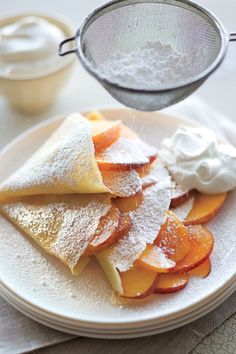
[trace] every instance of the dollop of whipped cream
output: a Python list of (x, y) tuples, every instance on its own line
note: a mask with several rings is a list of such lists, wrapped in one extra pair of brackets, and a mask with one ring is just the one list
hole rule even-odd
[(19, 78), (44, 74), (61, 64), (61, 61), (58, 55), (58, 45), (65, 37), (64, 32), (57, 26), (38, 16), (25, 16), (15, 22), (0, 28), (0, 74), (11, 77), (12, 76)]
[(172, 175), (177, 182), (184, 187), (190, 189), (196, 189), (201, 192), (212, 194), (226, 192), (236, 187), (236, 148), (229, 144), (221, 142), (217, 139), (213, 132), (205, 128), (196, 127), (180, 126), (175, 132), (172, 137), (164, 139), (162, 143), (162, 147), (159, 153), (161, 158)]

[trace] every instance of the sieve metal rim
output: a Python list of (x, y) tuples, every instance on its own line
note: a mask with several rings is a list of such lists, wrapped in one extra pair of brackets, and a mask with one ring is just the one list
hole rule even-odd
[(162, 93), (181, 88), (191, 85), (205, 79), (219, 67), (223, 60), (227, 51), (230, 35), (225, 29), (221, 21), (209, 10), (191, 0), (137, 0), (133, 2), (133, 4), (144, 3), (152, 3), (175, 4), (180, 3), (195, 8), (211, 19), (219, 32), (219, 34), (221, 41), (221, 47), (219, 52), (213, 63), (200, 73), (191, 78), (184, 80), (177, 84), (167, 84), (155, 89), (150, 89), (136, 88), (126, 85), (120, 84), (103, 77), (99, 74), (98, 70), (94, 69), (90, 62), (83, 53), (82, 42), (83, 35), (90, 23), (91, 23), (99, 17), (99, 13), (116, 4), (122, 3), (125, 0), (110, 0), (110, 1), (98, 7), (85, 17), (76, 33), (74, 38), (76, 41), (76, 49), (74, 50), (77, 54), (84, 68), (94, 77), (104, 85), (108, 85), (116, 89), (143, 94), (147, 93), (150, 94)]

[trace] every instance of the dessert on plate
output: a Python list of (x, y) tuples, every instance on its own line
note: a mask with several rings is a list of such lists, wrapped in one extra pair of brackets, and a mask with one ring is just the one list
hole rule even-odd
[(214, 237), (204, 224), (214, 217), (223, 205), (229, 191), (236, 187), (236, 149), (227, 143), (219, 141), (209, 130), (203, 128), (180, 126), (172, 136), (163, 140), (161, 149), (157, 150), (141, 140), (137, 134), (119, 120), (109, 122), (98, 112), (93, 112), (86, 117), (76, 113), (69, 115), (41, 147), (25, 164), (0, 184), (0, 211), (26, 235), (38, 243), (46, 252), (55, 256), (67, 266), (75, 276), (82, 272), (91, 257), (96, 257), (98, 265), (102, 267), (117, 297), (127, 299), (140, 299), (154, 293), (172, 293), (184, 288), (191, 277), (205, 277), (209, 275), (211, 268), (210, 256), (214, 245)]

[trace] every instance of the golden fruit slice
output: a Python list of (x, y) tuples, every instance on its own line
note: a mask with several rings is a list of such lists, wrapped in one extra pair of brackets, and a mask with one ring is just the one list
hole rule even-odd
[(132, 222), (129, 216), (127, 215), (119, 214), (118, 225), (114, 229), (113, 226), (114, 224), (112, 220), (108, 221), (106, 221), (106, 225), (101, 233), (94, 238), (90, 243), (85, 252), (85, 255), (91, 255), (96, 253), (102, 249), (105, 249), (111, 246), (116, 242), (127, 234), (130, 230), (132, 226)]
[(151, 293), (152, 293), (156, 286), (156, 282), (157, 282), (159, 276), (157, 273), (142, 269), (134, 267), (129, 270), (125, 272), (121, 272), (120, 274), (122, 287), (123, 288), (123, 292), (122, 296), (128, 298), (143, 298), (147, 296)]
[(177, 218), (173, 212), (169, 211), (167, 213), (168, 217), (166, 223), (162, 226), (160, 231), (155, 241), (156, 245), (161, 248), (168, 258), (175, 262), (177, 262), (184, 258), (188, 253), (190, 248), (188, 231), (182, 222)]
[(210, 255), (212, 251), (214, 243), (214, 238), (210, 231), (204, 227), (200, 225), (195, 225), (187, 227), (189, 235), (190, 246), (190, 250), (186, 256), (182, 260), (178, 262), (173, 270), (170, 270), (175, 273), (179, 273), (189, 271), (195, 268), (204, 262)]
[(189, 276), (205, 278), (210, 274), (211, 270), (211, 262), (209, 257), (207, 260), (202, 263), (202, 264), (197, 267), (193, 269), (188, 272)]
[(142, 191), (142, 182), (140, 178), (138, 173), (133, 169), (125, 171), (101, 171), (102, 176), (104, 185), (109, 189), (112, 194), (123, 198), (131, 196), (136, 194), (137, 193)]
[(187, 273), (177, 274), (173, 274), (167, 273), (169, 274), (161, 274), (157, 283), (157, 285), (155, 289), (155, 293), (171, 293), (176, 292), (181, 290), (187, 285), (188, 281), (188, 275)]
[(119, 210), (119, 211), (124, 213), (136, 210), (142, 204), (143, 198), (143, 193), (142, 191), (132, 196), (127, 197), (123, 198), (118, 198), (114, 199), (114, 203)]
[(196, 193), (193, 207), (189, 214), (184, 222), (185, 225), (195, 224), (199, 224), (207, 222), (211, 219), (213, 218), (223, 205), (225, 201), (227, 194), (227, 193), (216, 194), (210, 195), (206, 194)]
[(90, 112), (89, 114), (87, 114), (86, 118), (92, 121), (100, 121), (105, 119), (105, 117), (98, 111), (94, 111)]
[(145, 250), (142, 254), (139, 259), (135, 261), (135, 266), (140, 268), (159, 273), (166, 273), (168, 272), (175, 267), (176, 263), (171, 260), (167, 258), (165, 254), (161, 248), (155, 245), (148, 245)]
[(126, 171), (130, 169), (134, 169), (145, 165), (152, 161), (156, 158), (157, 154), (156, 149), (148, 145), (139, 139), (127, 138), (122, 136), (106, 149), (101, 152), (96, 154), (96, 160), (100, 170)]
[(187, 201), (193, 194), (193, 191), (189, 191), (179, 185), (174, 181), (172, 181), (171, 200), (171, 208), (174, 208), (179, 206), (183, 203)]
[(94, 146), (95, 152), (98, 153), (107, 148), (112, 144), (119, 138), (120, 132), (120, 121), (95, 120), (94, 119), (91, 123), (92, 138)]

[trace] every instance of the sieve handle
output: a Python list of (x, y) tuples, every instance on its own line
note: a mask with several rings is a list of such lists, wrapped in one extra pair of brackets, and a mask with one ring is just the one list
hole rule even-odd
[(64, 55), (75, 53), (76, 49), (74, 49), (76, 48), (65, 51), (63, 51), (63, 47), (65, 43), (66, 44), (67, 43), (75, 40), (75, 37), (70, 37), (72, 38), (68, 38), (62, 41), (59, 46), (59, 50), (58, 52), (60, 56), (66, 56)]
[(236, 41), (236, 33), (230, 33), (229, 36), (229, 41)]

